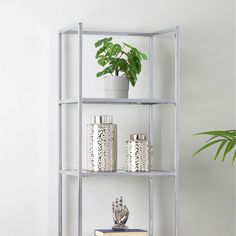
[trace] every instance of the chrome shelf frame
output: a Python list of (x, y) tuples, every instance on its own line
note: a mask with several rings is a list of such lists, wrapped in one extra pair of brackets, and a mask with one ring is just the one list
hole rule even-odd
[[(59, 88), (58, 103), (59, 107), (58, 112), (59, 134), (58, 149), (58, 203), (58, 236), (64, 236), (62, 232), (63, 223), (62, 220), (63, 215), (62, 198), (62, 186), (63, 176), (70, 176), (78, 178), (78, 236), (82, 236), (82, 199), (83, 177), (121, 176), (126, 176), (147, 177), (149, 180), (149, 236), (153, 236), (153, 177), (174, 177), (175, 189), (175, 205), (174, 224), (175, 222), (174, 236), (179, 236), (179, 135), (180, 93), (180, 30), (178, 26), (150, 33), (146, 32), (114, 32), (83, 30), (83, 23), (76, 23), (58, 31), (58, 72)], [(175, 108), (175, 133), (174, 170), (162, 171), (164, 170), (153, 170), (149, 172), (134, 172), (127, 172), (123, 170), (119, 170), (115, 172), (95, 172), (87, 171), (82, 169), (82, 120), (83, 104), (114, 104), (147, 105), (149, 106), (149, 139), (152, 143), (154, 138), (153, 129), (153, 105), (164, 104), (172, 104)], [(82, 78), (83, 42), (83, 35), (100, 35), (133, 36), (148, 37), (149, 41), (149, 98), (145, 99), (116, 99), (94, 98), (82, 98)], [(153, 98), (153, 93), (152, 89), (153, 85), (153, 38), (166, 34), (172, 34), (175, 38), (175, 76), (174, 80), (175, 86), (175, 95), (173, 99), (157, 99)], [(78, 166), (78, 170), (67, 170), (63, 169), (62, 162), (62, 106), (67, 104), (76, 104), (78, 108), (79, 146)], [(62, 98), (62, 46), (63, 34), (78, 34), (79, 57), (79, 61), (78, 65), (79, 69), (79, 74), (78, 78), (79, 82), (78, 93), (78, 98)]]

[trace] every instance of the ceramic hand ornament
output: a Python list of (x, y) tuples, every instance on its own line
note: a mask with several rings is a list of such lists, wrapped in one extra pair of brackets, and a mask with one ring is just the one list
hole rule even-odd
[(125, 225), (128, 219), (129, 215), (129, 211), (125, 204), (124, 206), (123, 203), (123, 199), (122, 197), (118, 198), (120, 199), (116, 198), (116, 201), (112, 203), (113, 218), (115, 225), (111, 228), (115, 231), (120, 231), (128, 229), (127, 225), (126, 227)]

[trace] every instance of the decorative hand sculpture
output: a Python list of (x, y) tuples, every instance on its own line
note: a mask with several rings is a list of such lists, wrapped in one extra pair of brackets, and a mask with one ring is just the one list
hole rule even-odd
[(115, 203), (114, 202), (112, 203), (113, 219), (115, 224), (112, 228), (114, 231), (119, 230), (125, 230), (129, 228), (124, 224), (127, 222), (129, 215), (129, 211), (125, 204), (124, 206), (123, 203), (123, 198), (121, 197), (118, 199), (117, 197)]

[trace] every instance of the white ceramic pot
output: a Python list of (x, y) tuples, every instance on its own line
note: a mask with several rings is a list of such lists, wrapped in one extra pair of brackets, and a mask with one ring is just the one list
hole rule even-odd
[(127, 77), (123, 76), (105, 76), (104, 79), (104, 92), (105, 98), (128, 98), (129, 84)]

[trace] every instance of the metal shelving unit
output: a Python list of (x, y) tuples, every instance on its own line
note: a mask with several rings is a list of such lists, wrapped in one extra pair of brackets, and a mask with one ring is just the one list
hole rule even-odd
[[(63, 225), (62, 218), (63, 214), (62, 205), (62, 182), (63, 176), (73, 176), (78, 178), (78, 236), (82, 236), (82, 200), (83, 178), (88, 177), (117, 176), (131, 176), (148, 177), (149, 181), (149, 236), (153, 236), (153, 177), (157, 176), (170, 177), (174, 177), (175, 187), (175, 225), (174, 236), (179, 236), (179, 108), (180, 66), (179, 32), (179, 27), (175, 27), (151, 33), (119, 32), (87, 31), (83, 29), (82, 23), (78, 23), (59, 30), (58, 34), (59, 46), (59, 64), (58, 68), (59, 86), (59, 97), (58, 101), (59, 109), (59, 163), (58, 207), (58, 235), (62, 236), (62, 229)], [(162, 171), (164, 170), (153, 170), (149, 172), (140, 172), (132, 173), (121, 170), (114, 172), (93, 172), (82, 169), (82, 120), (83, 104), (122, 104), (145, 105), (149, 106), (149, 139), (152, 143), (154, 135), (153, 132), (153, 105), (166, 104), (172, 104), (175, 108), (175, 127), (174, 170)], [(149, 99), (118, 99), (96, 98), (82, 98), (82, 76), (83, 35), (93, 35), (126, 36), (149, 37), (149, 95)], [(175, 86), (175, 94), (174, 99), (157, 99), (153, 98), (153, 38), (166, 34), (172, 34), (175, 38), (175, 76), (174, 80)], [(69, 170), (63, 169), (62, 162), (62, 106), (68, 104), (77, 104), (78, 108), (79, 143), (78, 170)], [(62, 38), (63, 34), (78, 34), (79, 58), (79, 79), (78, 98), (62, 98)]]

